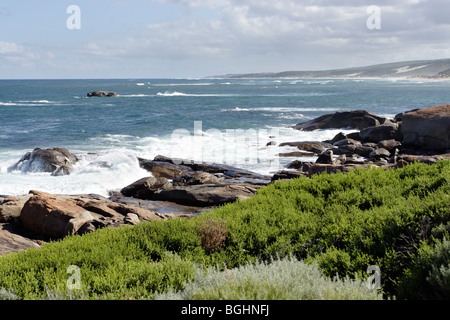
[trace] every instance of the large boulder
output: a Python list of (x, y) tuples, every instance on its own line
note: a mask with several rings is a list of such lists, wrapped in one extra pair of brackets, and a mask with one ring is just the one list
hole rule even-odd
[(148, 200), (152, 199), (152, 195), (157, 191), (164, 188), (168, 188), (173, 185), (165, 178), (146, 177), (141, 179), (140, 179), (129, 185), (121, 189), (121, 194), (127, 197), (132, 197), (140, 199)]
[(20, 220), (25, 229), (46, 237), (55, 238), (61, 238), (67, 235), (74, 234), (82, 234), (99, 228), (119, 226), (130, 222), (130, 216), (135, 223), (136, 221), (135, 215), (141, 220), (158, 220), (165, 219), (164, 215), (159, 214), (150, 210), (121, 203), (117, 203), (98, 195), (54, 195), (43, 192), (32, 190), (30, 199), (26, 202), (21, 211)]
[(53, 175), (65, 175), (70, 174), (72, 167), (77, 161), (77, 157), (64, 148), (51, 148), (45, 149), (37, 148), (30, 152), (26, 153), (19, 161), (8, 169), (8, 171), (12, 171), (19, 170), (23, 172), (49, 172)]
[(401, 131), (397, 123), (387, 123), (382, 125), (369, 127), (364, 129), (359, 132), (359, 136), (362, 141), (368, 142), (372, 142), (377, 143), (384, 140), (402, 140)]
[(402, 124), (403, 144), (406, 146), (423, 150), (438, 152), (444, 152), (450, 149), (450, 104), (445, 105), (436, 106), (410, 112), (404, 113), (402, 117)]
[(33, 196), (26, 202), (21, 212), (20, 219), (23, 225), (26, 229), (42, 235), (48, 236), (52, 238), (61, 238), (67, 235), (75, 234), (82, 225), (93, 220), (92, 215), (86, 210), (72, 202), (63, 200), (48, 194), (41, 193)]
[(376, 126), (384, 123), (386, 119), (370, 112), (363, 110), (358, 110), (354, 111), (344, 111), (333, 113), (326, 114), (312, 120), (302, 123), (297, 124), (293, 128), (298, 130), (309, 131), (320, 129), (343, 128), (349, 127), (361, 130), (372, 126)]
[(141, 167), (152, 173), (154, 177), (161, 178), (173, 179), (177, 174), (178, 176), (182, 175), (187, 172), (194, 172), (191, 168), (187, 166), (179, 164), (175, 164), (171, 162), (167, 161), (150, 160), (139, 158), (139, 162)]

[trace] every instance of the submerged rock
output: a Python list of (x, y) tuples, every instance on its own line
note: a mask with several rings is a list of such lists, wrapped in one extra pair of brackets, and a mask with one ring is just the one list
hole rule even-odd
[(8, 168), (8, 172), (19, 170), (25, 173), (32, 172), (49, 172), (53, 175), (68, 175), (72, 170), (72, 166), (78, 161), (77, 157), (64, 148), (55, 148), (43, 149), (37, 148), (30, 152), (26, 153), (16, 164)]
[(89, 92), (87, 95), (87, 97), (117, 97), (118, 95), (118, 94), (114, 92), (104, 91), (92, 91), (94, 92)]

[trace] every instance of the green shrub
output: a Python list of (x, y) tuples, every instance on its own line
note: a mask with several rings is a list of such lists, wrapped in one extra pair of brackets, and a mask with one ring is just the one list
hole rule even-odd
[(164, 294), (156, 294), (155, 299), (194, 300), (226, 300), (230, 299), (245, 300), (382, 300), (382, 295), (375, 290), (370, 290), (365, 282), (358, 280), (352, 280), (348, 278), (342, 279), (337, 278), (333, 279), (324, 277), (316, 265), (305, 263), (290, 257), (268, 263), (247, 264), (230, 270), (221, 271), (217, 268), (198, 269), (195, 278), (182, 290), (176, 292), (172, 290)]
[[(263, 188), (252, 198), (223, 206), (204, 213), (193, 219), (175, 219), (149, 222), (113, 229), (104, 229), (81, 236), (70, 236), (61, 241), (45, 245), (39, 248), (0, 257), (0, 287), (22, 299), (37, 299), (67, 296), (67, 268), (73, 264), (81, 269), (81, 293), (88, 299), (147, 299), (157, 292), (163, 293), (170, 288), (175, 292), (182, 290), (194, 276), (196, 264), (206, 268), (226, 264), (228, 270), (259, 261), (270, 262), (275, 257), (283, 258), (293, 254), (298, 260), (317, 265), (326, 277), (338, 276), (342, 279), (347, 277), (365, 279), (368, 265), (377, 265), (381, 270), (381, 283), (384, 296), (405, 299), (435, 297), (437, 291), (442, 296), (446, 287), (447, 269), (434, 261), (435, 245), (447, 236), (450, 219), (450, 161), (441, 161), (433, 165), (416, 163), (402, 168), (389, 170), (378, 168), (356, 169), (346, 173), (316, 175), (310, 178), (302, 177), (289, 181), (280, 181)], [(220, 236), (214, 237), (212, 230), (221, 230)]]

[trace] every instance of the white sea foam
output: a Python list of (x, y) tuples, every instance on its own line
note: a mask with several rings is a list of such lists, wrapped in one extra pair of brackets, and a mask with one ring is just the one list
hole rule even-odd
[(151, 97), (154, 95), (144, 94), (129, 94), (125, 95), (120, 95), (119, 97), (131, 98), (138, 97)]
[(262, 111), (265, 112), (281, 112), (279, 113), (288, 112), (316, 112), (314, 111), (327, 112), (337, 111), (340, 109), (336, 108), (306, 108), (298, 107), (300, 108), (292, 107), (264, 107), (250, 108), (246, 108), (234, 107), (236, 108), (227, 109), (223, 109), (220, 111), (225, 112), (253, 112), (251, 111), (258, 112)]
[(14, 164), (21, 156), (13, 160), (0, 162), (0, 194), (9, 195), (19, 195), (28, 193), (31, 190), (38, 190), (51, 193), (60, 194), (70, 194), (93, 193), (108, 196), (109, 190), (119, 190), (125, 186), (149, 174), (149, 173), (139, 167), (138, 159), (131, 153), (126, 150), (113, 150), (115, 149), (96, 154), (80, 153), (76, 155), (82, 159), (74, 166), (74, 170), (70, 175), (64, 176), (53, 176), (49, 173), (37, 172), (27, 173), (23, 173), (19, 171), (12, 172), (8, 172), (8, 167)]
[(24, 100), (26, 101), (17, 101), (20, 103), (45, 103), (47, 104), (54, 103), (54, 102), (47, 100), (29, 100), (31, 101)]
[(169, 92), (167, 91), (163, 93), (161, 92), (159, 92), (155, 95), (160, 96), (166, 96), (170, 97), (175, 96), (187, 96), (189, 95), (181, 92), (174, 91), (176, 92)]
[(214, 84), (209, 82), (205, 82), (203, 83), (175, 83), (157, 84), (153, 84), (153, 86), (158, 87), (163, 87), (170, 86), (168, 87), (175, 86), (209, 86)]
[(53, 101), (45, 100), (20, 100), (22, 101), (17, 101), (13, 102), (13, 101), (4, 102), (0, 102), (0, 106), (44, 106), (52, 104), (60, 104), (62, 103)]
[(177, 97), (181, 96), (188, 97), (236, 97), (241, 96), (243, 95), (235, 94), (214, 94), (216, 93), (210, 94), (189, 94), (181, 92), (173, 91), (174, 92), (166, 91), (164, 92), (159, 92), (156, 94), (157, 96), (172, 97)]

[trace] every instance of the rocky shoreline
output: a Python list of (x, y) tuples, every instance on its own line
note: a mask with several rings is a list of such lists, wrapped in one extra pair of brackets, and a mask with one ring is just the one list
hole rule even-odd
[[(294, 129), (307, 131), (336, 128), (353, 128), (359, 131), (347, 135), (340, 133), (329, 141), (290, 141), (281, 143), (278, 147), (290, 146), (299, 150), (278, 155), (296, 158), (284, 168), (269, 177), (235, 167), (219, 164), (196, 163), (190, 160), (179, 161), (163, 156), (157, 156), (153, 160), (138, 158), (140, 166), (148, 171), (149, 175), (111, 194), (109, 198), (93, 194), (81, 195), (55, 195), (33, 190), (23, 196), (0, 196), (0, 255), (33, 247), (39, 247), (45, 242), (60, 239), (69, 234), (83, 234), (103, 228), (137, 224), (144, 221), (194, 217), (203, 211), (227, 203), (253, 196), (259, 188), (279, 180), (284, 180), (321, 173), (347, 172), (353, 168), (371, 166), (387, 168), (397, 168), (416, 161), (432, 164), (441, 159), (450, 159), (450, 105), (442, 105), (398, 114), (394, 119), (387, 119), (363, 110), (331, 113), (293, 127)], [(65, 148), (36, 149), (23, 156), (11, 169), (39, 168), (56, 176), (69, 174), (78, 159)], [(303, 156), (317, 156), (316, 162), (302, 161)]]

